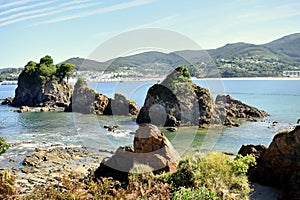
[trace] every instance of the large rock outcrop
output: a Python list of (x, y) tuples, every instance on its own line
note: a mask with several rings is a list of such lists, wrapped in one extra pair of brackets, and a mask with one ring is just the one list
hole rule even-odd
[(67, 83), (63, 80), (67, 73), (71, 73), (72, 66), (70, 63), (70, 68), (64, 71), (63, 75), (58, 73), (61, 69), (60, 65), (56, 67), (53, 63), (53, 59), (49, 56), (44, 56), (46, 57), (41, 58), (39, 64), (32, 61), (28, 62), (24, 69), (21, 73), (18, 78), (18, 86), (15, 91), (15, 96), (11, 104), (13, 106), (18, 106), (16, 107), (25, 106), (38, 107), (42, 106), (51, 107), (57, 106), (61, 107), (65, 107), (69, 105), (73, 89), (71, 85)]
[(184, 67), (178, 67), (169, 75), (166, 78), (162, 83), (153, 85), (148, 91), (144, 104), (139, 113), (136, 121), (138, 124), (145, 123), (151, 123), (160, 126), (166, 126), (175, 127), (180, 125), (183, 126), (196, 126), (205, 127), (210, 124), (217, 124), (221, 125), (223, 124), (227, 126), (238, 125), (234, 119), (241, 118), (264, 117), (269, 115), (265, 112), (257, 109), (232, 98), (228, 95), (219, 95), (216, 99), (216, 104), (214, 101), (212, 96), (208, 90), (197, 85), (191, 81), (188, 69)]
[(188, 125), (195, 126), (199, 125), (199, 120), (203, 123), (208, 123), (212, 115), (214, 107), (214, 103), (213, 98), (208, 90), (198, 86), (191, 81), (188, 69), (184, 67), (178, 67), (169, 75), (166, 78), (162, 83), (153, 85), (148, 91), (144, 104), (137, 118), (137, 124), (146, 123), (151, 123), (160, 126), (171, 126)]
[(77, 112), (85, 114), (93, 113), (99, 115), (135, 115), (139, 112), (139, 108), (136, 103), (130, 100), (126, 99), (126, 97), (121, 94), (116, 93), (113, 99), (107, 97), (106, 95), (98, 93), (98, 92), (88, 87), (86, 82), (82, 79), (78, 79), (74, 87), (74, 91), (72, 96), (71, 103), (65, 110), (67, 112)]
[(68, 108), (67, 107), (65, 111), (70, 111), (86, 114), (92, 113), (101, 115), (105, 112), (107, 107), (109, 103), (109, 99), (106, 95), (100, 94), (94, 90), (88, 87), (86, 82), (84, 80), (80, 79), (75, 83), (74, 90), (71, 100), (71, 103)]
[(134, 143), (134, 147), (120, 147), (112, 157), (108, 159), (101, 162), (100, 167), (96, 170), (94, 174), (95, 178), (106, 177), (112, 177), (123, 182), (128, 182), (128, 174), (131, 169), (136, 165), (141, 164), (146, 165), (150, 167), (154, 173), (167, 172), (169, 171), (174, 172), (176, 171), (176, 167), (180, 159), (179, 155), (168, 140), (155, 125), (149, 124), (141, 124), (135, 134)]
[(18, 80), (18, 86), (15, 92), (15, 96), (12, 102), (12, 106), (28, 106), (33, 107), (44, 106), (51, 107), (55, 106), (64, 107), (69, 105), (73, 89), (72, 86), (64, 81), (61, 84), (56, 81), (49, 81), (43, 85), (43, 82), (32, 80), (28, 81), (28, 79), (23, 77), (21, 73)]
[(300, 126), (296, 126), (294, 130), (290, 131), (282, 131), (275, 135), (271, 143), (264, 153), (261, 153), (257, 160), (257, 165), (249, 171), (251, 180), (265, 185), (277, 187), (283, 189), (280, 195), (280, 199), (299, 199), (300, 192), (300, 130)]

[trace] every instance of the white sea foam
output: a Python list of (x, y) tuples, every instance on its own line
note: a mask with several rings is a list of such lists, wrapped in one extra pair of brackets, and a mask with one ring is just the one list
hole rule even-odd
[(132, 134), (129, 134), (133, 131), (129, 130), (117, 130), (113, 132), (112, 131), (107, 133), (107, 135), (111, 135), (111, 136), (120, 138), (124, 137), (128, 137)]

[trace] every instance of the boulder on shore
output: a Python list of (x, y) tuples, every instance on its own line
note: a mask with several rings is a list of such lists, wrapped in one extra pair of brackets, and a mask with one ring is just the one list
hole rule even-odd
[[(296, 126), (294, 130), (288, 131), (282, 131), (276, 134), (268, 148), (265, 150), (261, 151), (260, 155), (255, 155), (260, 157), (257, 158), (257, 165), (249, 170), (249, 173), (251, 181), (260, 183), (261, 184), (269, 186), (277, 187), (282, 189), (279, 199), (298, 199), (300, 194), (300, 164), (299, 166), (300, 156), (299, 154), (300, 150), (300, 126)], [(242, 147), (241, 151), (246, 148)]]
[(106, 160), (102, 161), (98, 169), (95, 171), (94, 176), (96, 179), (102, 177), (112, 177), (120, 181), (124, 182), (128, 182), (128, 174), (131, 169), (136, 165), (141, 164), (146, 165), (153, 169), (153, 173), (169, 172), (175, 172), (178, 163), (180, 158), (179, 155), (168, 140), (160, 131), (155, 125), (149, 124), (141, 124), (135, 134), (134, 143), (134, 147), (120, 147), (112, 157)]

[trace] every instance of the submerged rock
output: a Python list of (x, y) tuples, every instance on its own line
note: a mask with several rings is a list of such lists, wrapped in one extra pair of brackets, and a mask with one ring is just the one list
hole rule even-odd
[(11, 105), (13, 101), (13, 98), (9, 97), (8, 97), (4, 99), (1, 104), (4, 105)]

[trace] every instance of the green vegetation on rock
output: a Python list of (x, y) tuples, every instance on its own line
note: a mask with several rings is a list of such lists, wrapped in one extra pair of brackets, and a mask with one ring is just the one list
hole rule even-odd
[(9, 145), (1, 136), (0, 138), (0, 155), (8, 150), (9, 146)]
[(32, 61), (28, 62), (25, 68), (21, 74), (25, 76), (28, 80), (33, 81), (42, 82), (40, 83), (44, 84), (49, 81), (56, 80), (60, 82), (62, 82), (64, 78), (68, 78), (71, 75), (75, 65), (69, 63), (65, 63), (56, 65), (53, 64), (53, 59), (48, 55), (44, 56), (46, 57), (41, 58), (39, 63), (34, 62)]

